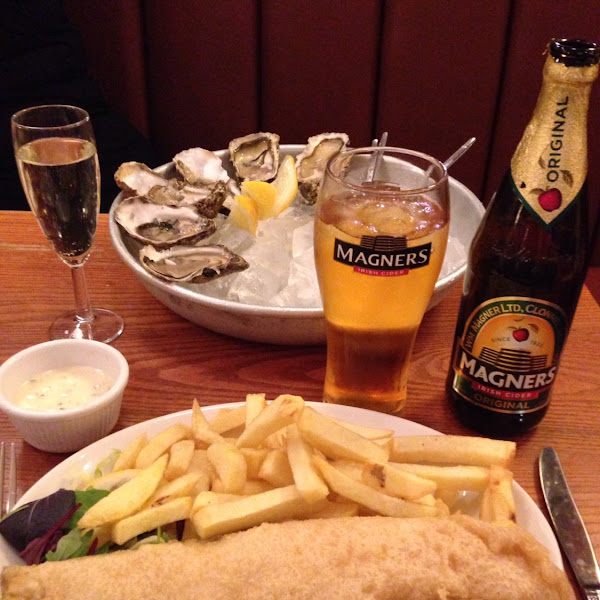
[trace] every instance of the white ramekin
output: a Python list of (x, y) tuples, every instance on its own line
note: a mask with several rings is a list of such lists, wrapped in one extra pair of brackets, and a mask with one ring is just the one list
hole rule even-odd
[[(103, 437), (111, 431), (118, 420), (124, 390), (128, 382), (129, 366), (122, 354), (110, 345), (90, 340), (65, 339), (46, 342), (28, 348), (12, 356), (0, 366), (0, 411), (4, 412), (26, 442), (39, 449), (50, 452), (74, 452)], [(83, 406), (61, 411), (45, 411), (39, 412), (21, 408), (10, 401), (21, 384), (44, 371), (78, 365), (102, 369), (114, 382), (109, 390)]]

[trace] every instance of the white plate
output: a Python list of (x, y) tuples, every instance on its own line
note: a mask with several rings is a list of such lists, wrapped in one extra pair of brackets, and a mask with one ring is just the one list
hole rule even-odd
[[(71, 456), (54, 468), (29, 489), (19, 501), (19, 505), (47, 496), (62, 487), (68, 487), (81, 476), (82, 472), (92, 475), (100, 461), (106, 457), (114, 449), (122, 449), (131, 441), (143, 433), (150, 435), (156, 434), (172, 424), (180, 422), (191, 423), (191, 410), (186, 410), (143, 422), (112, 434), (94, 443)], [(425, 426), (400, 418), (372, 411), (339, 405), (306, 402), (310, 406), (320, 412), (337, 418), (375, 428), (392, 429), (396, 435), (442, 435), (438, 432)], [(517, 512), (517, 523), (532, 534), (542, 544), (548, 549), (552, 561), (559, 567), (563, 566), (559, 547), (550, 525), (534, 501), (519, 485), (514, 483), (514, 490)], [(21, 560), (4, 539), (0, 537), (0, 568), (7, 565), (22, 564)], [(209, 421), (222, 407), (231, 408), (239, 405), (240, 403), (204, 407), (203, 411)]]

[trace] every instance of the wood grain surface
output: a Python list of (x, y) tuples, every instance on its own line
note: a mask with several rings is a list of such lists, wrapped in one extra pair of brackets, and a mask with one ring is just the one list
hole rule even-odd
[[(319, 402), (324, 378), (325, 348), (282, 346), (254, 343), (223, 336), (190, 323), (160, 304), (138, 281), (114, 250), (108, 232), (108, 215), (101, 215), (92, 255), (85, 268), (92, 304), (118, 311), (125, 320), (125, 331), (114, 344), (130, 362), (130, 378), (116, 430), (145, 420), (191, 407), (193, 397), (203, 405), (244, 400), (247, 392), (265, 392), (270, 399), (284, 391), (301, 395), (307, 400)], [(542, 447), (552, 445), (558, 451), (574, 495), (596, 549), (600, 552), (600, 442), (600, 308), (588, 289), (584, 288), (561, 364), (549, 412), (537, 429), (516, 439), (519, 448), (514, 468), (515, 478), (539, 505), (543, 506), (537, 471), (537, 460)], [(4, 259), (0, 273), (0, 362), (28, 346), (48, 340), (48, 327), (54, 317), (72, 308), (73, 298), (68, 268), (54, 254), (30, 212), (0, 211), (0, 250)], [(439, 305), (427, 313), (419, 332), (412, 361), (408, 404), (402, 416), (445, 433), (470, 434), (452, 415), (443, 392), (460, 296), (459, 285)], [(19, 493), (24, 493), (33, 483), (67, 456), (41, 452), (24, 443), (4, 415), (0, 415), (0, 439), (18, 441), (19, 469)], [(597, 290), (600, 270), (590, 272)]]

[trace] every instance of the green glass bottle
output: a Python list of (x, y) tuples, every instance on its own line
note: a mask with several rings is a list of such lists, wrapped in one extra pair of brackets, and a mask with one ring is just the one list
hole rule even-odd
[(510, 167), (489, 205), (471, 246), (447, 383), (449, 401), (460, 420), (469, 427), (489, 436), (510, 437), (532, 429), (541, 421), (547, 410), (561, 355), (585, 279), (589, 252), (588, 211), (586, 192), (587, 162), (587, 114), (591, 87), (598, 74), (600, 46), (581, 40), (552, 40), (549, 45), (543, 72), (543, 83), (533, 115), (512, 158)]

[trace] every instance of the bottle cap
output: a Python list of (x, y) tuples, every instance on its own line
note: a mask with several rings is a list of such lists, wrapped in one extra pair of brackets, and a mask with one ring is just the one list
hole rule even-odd
[(600, 46), (592, 42), (576, 39), (553, 39), (549, 44), (549, 50), (551, 55), (555, 60), (568, 66), (580, 67), (596, 65), (600, 60)]

